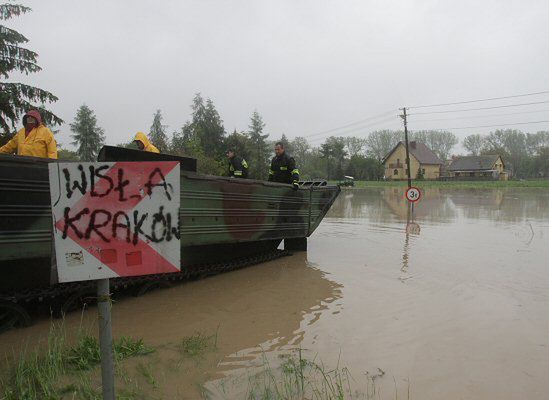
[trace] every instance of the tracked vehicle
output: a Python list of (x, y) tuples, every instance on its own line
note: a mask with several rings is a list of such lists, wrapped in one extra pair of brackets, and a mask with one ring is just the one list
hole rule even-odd
[[(273, 259), (287, 253), (278, 249), (284, 239), (286, 250), (305, 249), (306, 239), (318, 226), (338, 195), (340, 188), (318, 181), (303, 182), (296, 192), (288, 185), (262, 181), (210, 176), (196, 173), (196, 159), (105, 146), (100, 152), (99, 161), (179, 161), (181, 171), (181, 202), (179, 220), (179, 232), (181, 236), (181, 273), (131, 278), (118, 278), (111, 281), (114, 291), (131, 288), (140, 294), (153, 287), (174, 281), (221, 272)], [(25, 325), (31, 320), (27, 310), (36, 309), (40, 304), (49, 306), (59, 313), (78, 307), (86, 296), (94, 291), (93, 282), (58, 283), (53, 253), (51, 210), (47, 164), (56, 160), (0, 155), (0, 331), (16, 325)]]

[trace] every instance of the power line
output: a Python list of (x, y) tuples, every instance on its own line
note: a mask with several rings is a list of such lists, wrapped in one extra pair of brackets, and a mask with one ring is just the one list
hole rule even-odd
[(480, 128), (497, 127), (504, 126), (521, 125), (534, 124), (545, 123), (549, 123), (549, 120), (543, 120), (541, 121), (517, 122), (517, 123), (498, 124), (494, 125), (483, 125), (464, 127), (441, 128), (436, 128), (432, 130), (448, 130), (467, 129)]
[[(357, 128), (353, 128), (346, 130), (338, 132), (339, 135), (343, 134), (347, 134), (355, 132), (359, 132), (363, 133), (363, 130), (369, 128), (373, 127), (377, 125), (383, 124), (391, 121), (398, 122), (397, 118), (391, 117), (363, 126)], [(324, 140), (328, 137), (334, 135), (327, 135), (325, 134), (324, 136), (311, 139), (309, 142), (313, 143), (320, 140), (320, 141)]]
[(472, 119), (483, 118), (496, 117), (516, 115), (527, 114), (546, 112), (549, 112), (549, 108), (544, 110), (526, 111), (501, 114), (478, 115), (469, 116), (461, 117), (445, 118), (429, 119), (423, 120), (425, 119), (414, 119), (414, 122), (427, 122), (446, 121), (464, 119)]
[(385, 116), (395, 112), (398, 110), (394, 109), (389, 111), (388, 111), (366, 118), (362, 120), (351, 123), (335, 128), (307, 135), (302, 136), (306, 138), (309, 137), (316, 136), (341, 130), (342, 129), (350, 127), (374, 120)]
[(456, 105), (472, 103), (489, 101), (505, 99), (522, 97), (531, 96), (549, 93), (549, 91), (540, 91), (542, 92), (537, 92), (522, 94), (508, 96), (496, 97), (464, 101), (448, 103), (443, 103), (427, 105), (423, 105), (410, 107), (406, 107), (409, 109), (420, 108), (436, 107), (443, 106)]
[(408, 114), (408, 116), (415, 115), (440, 114), (438, 113), (450, 113), (461, 112), (493, 109), (513, 107), (532, 105), (549, 103), (549, 99), (545, 101), (525, 103), (520, 103), (505, 105), (487, 107), (483, 107), (468, 109), (449, 110), (435, 111), (427, 112), (423, 112)]

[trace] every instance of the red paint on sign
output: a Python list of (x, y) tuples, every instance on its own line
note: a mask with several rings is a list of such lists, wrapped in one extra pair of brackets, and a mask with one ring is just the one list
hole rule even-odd
[(407, 200), (411, 202), (417, 202), (421, 197), (421, 192), (419, 188), (411, 186), (411, 187), (408, 188), (405, 195)]
[[(92, 232), (88, 239), (78, 237), (73, 229), (68, 229), (67, 234), (71, 239), (88, 252), (106, 265), (119, 276), (134, 276), (161, 273), (179, 272), (180, 271), (140, 237), (135, 245), (127, 242), (124, 234), (108, 245), (115, 247), (116, 253), (124, 256), (118, 257), (109, 252), (104, 256), (105, 241)], [(133, 193), (129, 191), (125, 194), (126, 201), (120, 201), (118, 192), (113, 188), (109, 191), (110, 186), (107, 179), (100, 179), (95, 186), (95, 192), (101, 194), (109, 192), (105, 197), (92, 197), (89, 191), (70, 208), (74, 210), (82, 210), (86, 208), (91, 210), (98, 209), (121, 211), (129, 211), (135, 208), (147, 195), (142, 189), (140, 193)], [(157, 163), (141, 162), (137, 163), (127, 162), (118, 162), (104, 174), (116, 183), (119, 178), (119, 171), (123, 169), (124, 173), (123, 179), (131, 180), (133, 188), (144, 188), (150, 177), (140, 173), (144, 170), (153, 170), (158, 167)], [(165, 162), (166, 167), (161, 171), (165, 176), (177, 166), (179, 162)], [(85, 220), (74, 221), (74, 226), (78, 227), (80, 231), (85, 231)], [(56, 229), (63, 230), (64, 218), (55, 223)], [(155, 175), (151, 183), (157, 185), (160, 181), (160, 175)]]

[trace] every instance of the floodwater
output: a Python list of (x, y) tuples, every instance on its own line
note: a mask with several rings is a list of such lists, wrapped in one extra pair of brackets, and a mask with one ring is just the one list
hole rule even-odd
[[(205, 387), (213, 398), (224, 398), (224, 380), (241, 376), (252, 366), (300, 347), (307, 357), (319, 359), (327, 366), (344, 365), (350, 370), (356, 390), (364, 390), (366, 375), (384, 371), (385, 375), (376, 380), (382, 399), (406, 398), (409, 389), (412, 399), (499, 399), (549, 398), (549, 191), (541, 189), (468, 190), (428, 189), (413, 211), (406, 206), (401, 187), (343, 191), (326, 218), (309, 241), (309, 251), (264, 264), (157, 291), (138, 298), (122, 298), (113, 308), (114, 334), (141, 338), (159, 349), (152, 358), (160, 392), (164, 398), (199, 398)], [(196, 332), (217, 333), (217, 351), (198, 360), (182, 363), (173, 347), (184, 337)], [(42, 320), (29, 328), (8, 332), (0, 337), (0, 354), (16, 351), (25, 343), (35, 343), (48, 332), (49, 320)], [(68, 316), (65, 323), (70, 330), (94, 320), (96, 312), (93, 308), (82, 315), (75, 313)], [(241, 395), (225, 394), (226, 398), (237, 398)]]

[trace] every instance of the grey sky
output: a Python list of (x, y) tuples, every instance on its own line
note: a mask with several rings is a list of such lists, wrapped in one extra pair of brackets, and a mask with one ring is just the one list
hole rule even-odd
[[(222, 117), (227, 131), (246, 129), (251, 112), (256, 108), (263, 116), (271, 137), (306, 135), (337, 127), (406, 105), (446, 102), (549, 90), (549, 1), (329, 1), (263, 0), (235, 1), (106, 1), (30, 0), (25, 2), (34, 12), (7, 22), (30, 39), (29, 47), (39, 53), (43, 71), (23, 79), (53, 92), (61, 99), (52, 107), (66, 122), (71, 122), (78, 106), (84, 102), (94, 109), (111, 145), (126, 141), (138, 130), (148, 132), (154, 111), (161, 108), (170, 133), (182, 126), (189, 117), (191, 99), (196, 91), (212, 98)], [(487, 118), (467, 118), (453, 121), (411, 122), (411, 129), (438, 128), (545, 120), (549, 120), (549, 111), (536, 113)], [(473, 116), (549, 109), (548, 103), (529, 107), (493, 110), (466, 114)], [(378, 128), (400, 128), (400, 122), (396, 118), (388, 123), (341, 133), (361, 135)], [(546, 95), (489, 103), (494, 105), (549, 100)], [(549, 123), (516, 127), (525, 131), (549, 130)], [(68, 146), (70, 130), (64, 125), (57, 140)], [(469, 133), (491, 131), (487, 128), (453, 131), (461, 138)], [(446, 118), (464, 115), (435, 115), (430, 118)], [(319, 135), (312, 143), (317, 145), (325, 135)]]

